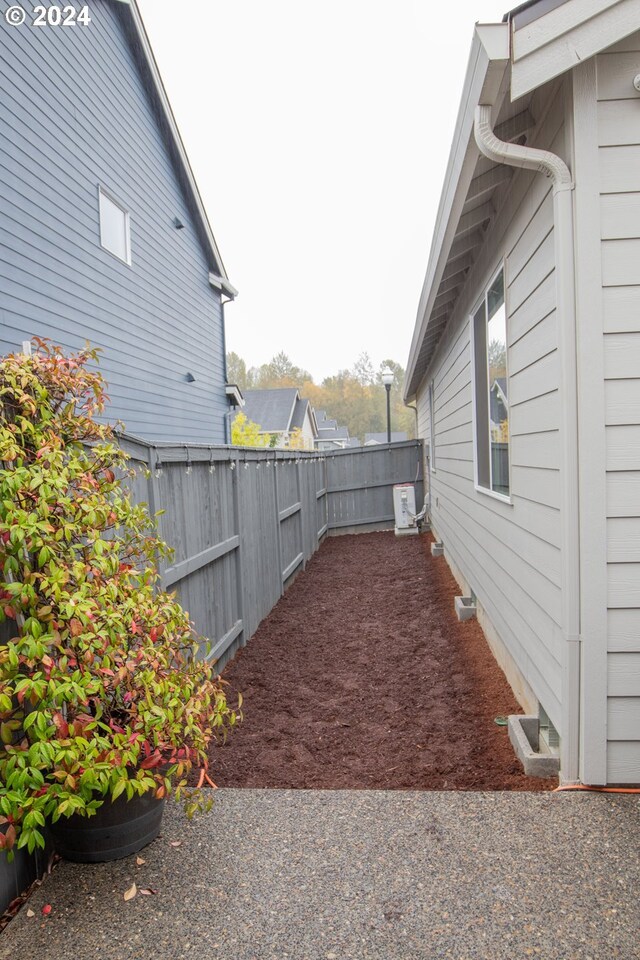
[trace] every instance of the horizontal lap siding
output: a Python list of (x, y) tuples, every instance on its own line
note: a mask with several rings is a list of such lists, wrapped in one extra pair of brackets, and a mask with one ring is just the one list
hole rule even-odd
[[(429, 440), (428, 383), (434, 379), (436, 468), (432, 476), (432, 519), (447, 553), (479, 599), (491, 623), (534, 692), (559, 728), (561, 724), (561, 615), (559, 527), (559, 419), (552, 199), (547, 179), (518, 170), (479, 259), (474, 266), (418, 395), (419, 434)], [(511, 420), (511, 467), (512, 505), (502, 503), (474, 489), (471, 354), (469, 315), (503, 256), (506, 262)], [(565, 137), (560, 92), (535, 143), (563, 153)], [(538, 114), (549, 104), (537, 104)]]
[[(47, 337), (72, 351), (88, 341), (102, 349), (101, 369), (108, 382), (110, 419), (123, 419), (129, 432), (151, 440), (225, 442), (224, 354), (220, 295), (208, 285), (209, 263), (114, 6), (99, 0), (91, 8), (92, 24), (83, 30), (0, 30), (0, 77), (5, 93), (0, 104), (3, 136), (0, 148), (3, 175), (0, 192), (5, 224), (0, 240), (1, 354), (13, 351), (32, 335)], [(125, 265), (100, 247), (97, 185), (103, 185), (130, 210), (132, 267)], [(185, 223), (185, 229), (175, 230), (174, 217)], [(185, 381), (190, 372), (196, 382)]]
[(598, 127), (601, 202), (604, 356), (607, 448), (608, 672), (608, 775), (610, 782), (635, 782), (640, 780), (640, 96), (633, 86), (633, 78), (640, 70), (640, 33), (626, 40), (623, 49), (597, 57)]

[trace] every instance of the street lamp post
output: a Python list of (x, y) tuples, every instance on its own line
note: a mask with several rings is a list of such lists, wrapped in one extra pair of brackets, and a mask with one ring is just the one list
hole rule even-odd
[(393, 372), (390, 369), (384, 368), (381, 374), (381, 378), (386, 390), (387, 408), (387, 442), (391, 443), (391, 417), (390, 394), (391, 388), (394, 378)]

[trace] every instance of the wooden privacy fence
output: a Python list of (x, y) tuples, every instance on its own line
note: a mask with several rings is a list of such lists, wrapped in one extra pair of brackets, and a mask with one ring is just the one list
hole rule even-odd
[(416, 500), (422, 502), (422, 441), (417, 441), (325, 453), (165, 444), (154, 446), (125, 436), (120, 441), (137, 469), (133, 489), (135, 500), (147, 502), (151, 512), (164, 511), (159, 520), (159, 534), (176, 551), (170, 565), (161, 567), (163, 587), (175, 590), (198, 630), (212, 640), (211, 655), (223, 666), (239, 647), (247, 643), (260, 623), (277, 602), (291, 578), (305, 566), (326, 534), (348, 532), (393, 524), (392, 486), (400, 482), (416, 482)]
[(392, 489), (395, 484), (408, 482), (415, 483), (416, 502), (417, 512), (421, 509), (424, 495), (423, 482), (424, 457), (422, 440), (347, 449), (326, 453), (327, 513), (329, 531), (335, 533), (361, 532), (367, 529), (393, 525), (394, 518)]
[(209, 655), (224, 664), (240, 646), (245, 644), (281, 596), (288, 581), (305, 566), (327, 531), (325, 459), (307, 452), (165, 444), (154, 446), (124, 436), (120, 442), (137, 469), (133, 490), (135, 500), (147, 502), (151, 512), (163, 511), (158, 523), (160, 536), (176, 551), (169, 565), (161, 565), (162, 587), (176, 591), (199, 631), (213, 642)]

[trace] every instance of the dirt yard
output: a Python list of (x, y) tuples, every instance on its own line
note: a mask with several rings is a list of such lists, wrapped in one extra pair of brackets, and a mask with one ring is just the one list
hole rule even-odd
[(224, 745), (212, 748), (212, 774), (219, 786), (265, 788), (478, 790), (546, 790), (558, 784), (525, 777), (509, 743), (506, 728), (497, 725), (494, 718), (521, 711), (476, 622), (458, 623), (452, 603), (458, 589), (444, 558), (431, 558), (429, 536), (398, 538), (387, 532), (329, 538), (247, 645), (223, 672), (232, 689), (243, 691), (245, 720)]

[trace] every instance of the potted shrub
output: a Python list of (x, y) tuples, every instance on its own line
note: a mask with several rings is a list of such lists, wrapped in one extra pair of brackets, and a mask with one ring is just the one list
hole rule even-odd
[(207, 747), (212, 737), (234, 725), (240, 714), (226, 703), (224, 685), (209, 662), (197, 656), (200, 646), (187, 616), (173, 596), (158, 590), (157, 558), (170, 553), (155, 534), (155, 524), (144, 505), (134, 505), (127, 487), (130, 470), (110, 427), (96, 420), (106, 402), (102, 377), (91, 369), (97, 353), (88, 349), (72, 357), (38, 339), (33, 356), (13, 355), (0, 360), (0, 617), (6, 641), (0, 645), (0, 849), (45, 847), (45, 828), (50, 825), (60, 853), (78, 860), (108, 859), (132, 852), (157, 835), (164, 799), (172, 792), (184, 801), (189, 815), (208, 803), (201, 788), (207, 779)]

